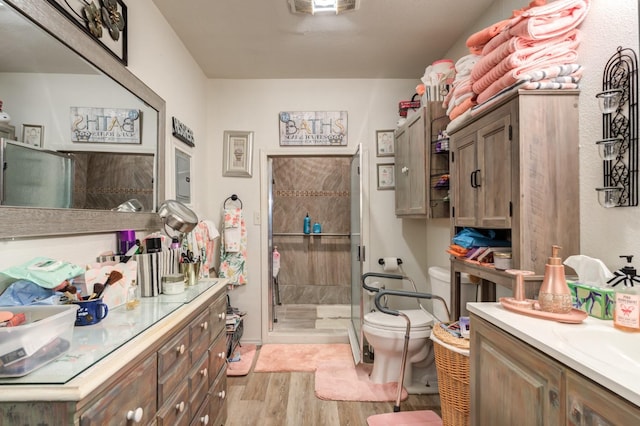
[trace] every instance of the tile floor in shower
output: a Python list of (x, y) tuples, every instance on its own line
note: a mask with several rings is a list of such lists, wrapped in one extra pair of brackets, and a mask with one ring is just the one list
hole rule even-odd
[(284, 304), (275, 306), (277, 322), (273, 322), (273, 331), (315, 330), (346, 330), (350, 321), (351, 309), (351, 305), (326, 305), (304, 304)]

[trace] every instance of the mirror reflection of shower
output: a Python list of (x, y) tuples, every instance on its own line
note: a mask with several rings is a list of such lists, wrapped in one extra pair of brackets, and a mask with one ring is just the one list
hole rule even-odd
[[(277, 275), (272, 262), (271, 305), (272, 331), (282, 332), (326, 332), (332, 330), (346, 331), (351, 318), (351, 257), (350, 234), (351, 194), (350, 181), (351, 156), (275, 156), (270, 158), (272, 175), (270, 193), (270, 258), (273, 263), (273, 251), (276, 246), (280, 263)], [(304, 233), (304, 220), (307, 213), (317, 232)]]

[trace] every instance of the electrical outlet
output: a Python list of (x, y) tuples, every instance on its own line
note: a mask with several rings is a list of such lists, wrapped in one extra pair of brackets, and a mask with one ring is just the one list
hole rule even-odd
[(254, 226), (255, 225), (260, 225), (261, 222), (260, 213), (259, 211), (255, 211), (253, 217)]

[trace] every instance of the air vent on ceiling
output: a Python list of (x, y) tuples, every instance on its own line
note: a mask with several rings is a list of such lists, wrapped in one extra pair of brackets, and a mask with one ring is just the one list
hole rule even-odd
[(330, 11), (337, 14), (359, 9), (360, 0), (335, 0), (336, 5), (329, 5), (333, 1), (323, 0), (288, 0), (292, 13), (314, 14), (320, 11)]

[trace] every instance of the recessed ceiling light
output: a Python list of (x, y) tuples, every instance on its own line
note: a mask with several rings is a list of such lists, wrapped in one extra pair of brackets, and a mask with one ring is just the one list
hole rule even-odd
[(314, 15), (318, 13), (330, 13), (337, 14), (349, 11), (359, 9), (360, 0), (288, 0), (292, 12), (295, 13), (309, 14)]

